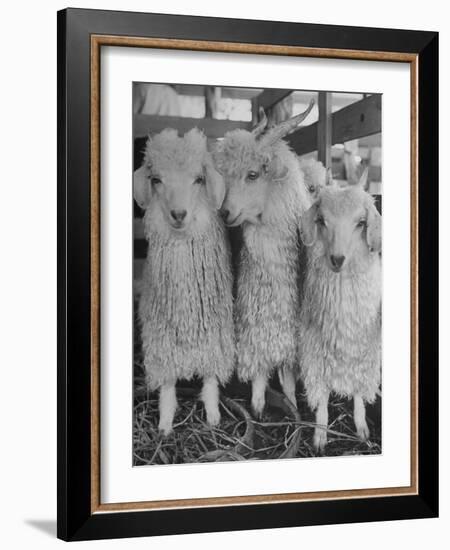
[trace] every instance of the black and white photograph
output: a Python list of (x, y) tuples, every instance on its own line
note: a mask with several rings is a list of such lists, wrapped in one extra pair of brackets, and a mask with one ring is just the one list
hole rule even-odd
[[(369, 22), (333, 19), (331, 5), (300, 21), (279, 9), (274, 20), (244, 9), (235, 16), (215, 17), (207, 9), (194, 15), (68, 8), (58, 12), (57, 289), (58, 304), (57, 457), (57, 535), (62, 541), (214, 533), (226, 540), (241, 531), (263, 530), (265, 543), (272, 528), (295, 532), (290, 544), (336, 546), (336, 541), (366, 541), (372, 549), (385, 543), (377, 527), (369, 537), (370, 523), (439, 516), (438, 327), (438, 32), (389, 26), (374, 9)], [(14, 425), (17, 433), (28, 440), (29, 418)], [(25, 278), (40, 263), (27, 255)], [(22, 344), (28, 341), (19, 307)], [(38, 240), (28, 251), (40, 257)], [(29, 415), (29, 400), (20, 401)]]
[(133, 174), (129, 176), (133, 186), (133, 466), (236, 461), (378, 455), (382, 453), (382, 94), (369, 91), (264, 89), (204, 85), (133, 82)]

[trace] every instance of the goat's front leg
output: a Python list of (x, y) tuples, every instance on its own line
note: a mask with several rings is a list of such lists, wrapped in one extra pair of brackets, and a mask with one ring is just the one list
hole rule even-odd
[(354, 402), (354, 421), (358, 437), (363, 441), (366, 441), (369, 437), (370, 433), (369, 429), (367, 425), (366, 418), (365, 405), (363, 399), (360, 395), (357, 394), (353, 396)]
[(173, 421), (177, 405), (175, 383), (169, 383), (161, 385), (159, 399), (159, 413), (160, 411), (159, 429), (164, 436), (168, 436), (172, 431)]
[(284, 393), (296, 408), (297, 404), (295, 391), (296, 385), (296, 381), (293, 369), (287, 366), (282, 366), (278, 371), (279, 380), (282, 387)]
[(267, 384), (267, 378), (266, 374), (258, 374), (252, 381), (252, 400), (251, 400), (253, 411), (256, 417), (259, 418), (261, 417), (265, 404), (265, 392)]
[(211, 426), (217, 426), (220, 422), (221, 418), (219, 408), (219, 392), (218, 381), (215, 375), (204, 378), (201, 396), (205, 406), (207, 421)]
[(316, 424), (313, 441), (314, 447), (317, 452), (323, 452), (327, 443), (328, 412), (328, 408), (329, 392), (325, 391), (321, 395), (316, 411)]

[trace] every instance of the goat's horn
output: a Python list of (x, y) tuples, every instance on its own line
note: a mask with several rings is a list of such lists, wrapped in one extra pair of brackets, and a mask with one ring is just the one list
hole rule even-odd
[(263, 133), (267, 125), (268, 120), (263, 107), (259, 107), (259, 119), (260, 119), (256, 126), (252, 129), (252, 134), (257, 138)]
[(316, 102), (312, 99), (309, 104), (306, 110), (302, 113), (293, 117), (288, 120), (281, 123), (270, 130), (267, 133), (264, 137), (264, 141), (268, 144), (274, 143), (278, 140), (281, 139), (293, 131), (308, 115), (311, 111), (315, 103)]

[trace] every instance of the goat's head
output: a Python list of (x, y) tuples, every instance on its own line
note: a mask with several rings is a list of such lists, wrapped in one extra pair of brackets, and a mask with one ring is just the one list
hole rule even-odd
[(332, 271), (339, 272), (351, 263), (352, 258), (373, 253), (378, 253), (381, 249), (381, 217), (377, 210), (370, 195), (359, 185), (342, 188), (332, 186), (324, 188), (316, 201), (306, 213), (302, 216), (301, 227), (302, 240), (306, 246), (312, 246), (317, 240), (322, 246), (321, 251)]
[(182, 137), (178, 136), (176, 130), (166, 129), (159, 134), (148, 139), (143, 164), (134, 174), (134, 198), (141, 208), (146, 209), (151, 208), (160, 210), (163, 218), (173, 230), (180, 232), (187, 229), (194, 222), (203, 216), (209, 208), (219, 209), (222, 204), (225, 192), (223, 179), (213, 166), (211, 157), (206, 148), (206, 137), (197, 129), (191, 130)]
[(315, 103), (312, 101), (306, 111), (272, 128), (267, 129), (267, 118), (262, 110), (261, 115), (261, 120), (252, 132), (244, 130), (237, 130), (227, 133), (222, 141), (217, 144), (214, 153), (215, 164), (225, 180), (226, 188), (226, 194), (223, 206), (224, 217), (227, 225), (234, 226), (239, 225), (244, 222), (260, 224), (273, 182), (284, 180), (288, 171), (281, 152), (287, 150), (282, 139), (296, 128), (306, 118)]
[(331, 169), (326, 169), (321, 162), (314, 159), (309, 159), (306, 161), (300, 162), (300, 166), (303, 172), (304, 176), (305, 185), (312, 199), (317, 199), (320, 193), (321, 189), (329, 185), (334, 185), (335, 183), (333, 179)]

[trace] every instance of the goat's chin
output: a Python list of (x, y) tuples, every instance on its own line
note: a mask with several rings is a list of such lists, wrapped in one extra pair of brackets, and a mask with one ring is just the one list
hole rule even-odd
[(181, 224), (173, 223), (168, 224), (170, 225), (171, 229), (175, 231), (177, 233), (181, 233), (185, 232), (186, 228), (187, 228), (187, 224), (183, 223)]
[(188, 232), (189, 229), (191, 224), (191, 219), (184, 220), (180, 222), (181, 221), (175, 221), (167, 219), (166, 221), (168, 226), (173, 233), (181, 235)]
[(260, 225), (262, 222), (262, 213), (257, 213), (259, 214), (240, 214), (232, 223), (228, 224), (231, 228), (232, 227), (243, 224), (247, 224)]
[(229, 227), (236, 227), (240, 225), (241, 225), (241, 223), (240, 216), (239, 216), (231, 222), (226, 222), (226, 226)]
[(238, 214), (238, 215), (230, 219), (230, 215), (225, 221), (225, 223), (227, 227), (235, 227), (239, 226), (242, 222), (243, 221), (241, 213)]

